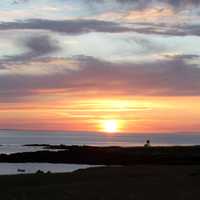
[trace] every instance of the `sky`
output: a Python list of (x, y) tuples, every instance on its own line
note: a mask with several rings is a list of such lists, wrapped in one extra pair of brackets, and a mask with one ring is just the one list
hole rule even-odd
[(136, 133), (145, 132), (158, 133), (185, 132), (189, 133), (200, 132), (200, 27), (200, 0), (195, 0), (0, 0), (0, 129), (9, 129), (52, 130), (85, 131), (109, 131), (109, 126), (114, 126), (112, 131)]

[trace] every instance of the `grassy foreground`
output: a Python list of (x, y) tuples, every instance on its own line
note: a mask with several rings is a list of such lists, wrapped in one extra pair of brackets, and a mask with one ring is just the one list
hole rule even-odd
[(0, 199), (5, 200), (77, 200), (123, 200), (146, 200), (150, 199), (155, 200), (195, 200), (200, 198), (199, 181), (200, 183), (200, 166), (196, 165), (182, 166), (172, 166), (160, 165), (152, 166), (148, 165), (144, 166), (115, 167), (95, 168), (77, 171), (73, 173), (59, 174), (29, 175), (0, 176)]

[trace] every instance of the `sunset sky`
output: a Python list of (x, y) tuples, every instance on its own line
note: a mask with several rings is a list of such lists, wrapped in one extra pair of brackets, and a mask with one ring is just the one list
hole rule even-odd
[(108, 125), (120, 132), (138, 133), (143, 132), (200, 132), (200, 0), (195, 0), (0, 0), (0, 129), (56, 130), (85, 131), (104, 131)]

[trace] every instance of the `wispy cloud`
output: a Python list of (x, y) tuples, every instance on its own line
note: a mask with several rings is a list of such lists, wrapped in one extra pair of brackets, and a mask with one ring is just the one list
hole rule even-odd
[(164, 4), (170, 5), (174, 7), (175, 8), (181, 8), (189, 6), (198, 6), (200, 4), (199, 0), (110, 0), (112, 1), (104, 0), (84, 0), (91, 3), (101, 3), (106, 4), (113, 2), (111, 3), (127, 4), (136, 6), (140, 8), (143, 8), (149, 6), (149, 5)]

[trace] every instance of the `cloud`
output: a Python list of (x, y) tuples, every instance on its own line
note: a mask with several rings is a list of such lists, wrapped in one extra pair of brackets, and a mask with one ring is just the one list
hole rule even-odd
[(15, 0), (11, 3), (13, 4), (17, 4), (26, 3), (30, 1), (31, 0)]
[[(47, 57), (54, 53), (58, 52), (62, 49), (61, 48), (57, 40), (52, 39), (49, 35), (40, 35), (36, 36), (30, 36), (26, 38), (20, 39), (18, 42), (19, 46), (23, 48), (25, 52), (18, 55), (6, 56), (5, 56), (1, 59), (0, 60), (0, 76), (2, 76), (2, 74), (8, 74), (12, 73), (17, 74), (40, 74), (46, 74), (48, 71), (46, 64), (46, 60), (45, 57)], [(40, 60), (43, 62), (38, 62), (38, 60)]]
[(50, 36), (46, 35), (42, 35), (38, 36), (34, 36), (27, 38), (22, 41), (23, 46), (29, 50), (28, 53), (25, 54), (25, 57), (38, 57), (43, 56), (56, 52), (60, 50), (60, 45), (59, 47), (58, 41), (52, 39)]
[(197, 24), (191, 24), (193, 25), (188, 24), (184, 24), (176, 25), (178, 24), (172, 25), (174, 24), (170, 25), (166, 23), (145, 23), (146, 22), (142, 23), (131, 23), (132, 25), (133, 26), (129, 28), (134, 32), (145, 34), (165, 35), (168, 36), (200, 36), (200, 26)]
[[(153, 8), (148, 8), (141, 10), (130, 10), (132, 9), (121, 12), (123, 11), (118, 11), (112, 10), (114, 11), (109, 11), (98, 14), (97, 15), (92, 18), (94, 18), (102, 20), (106, 20), (109, 19), (113, 21), (117, 21), (122, 23), (141, 22), (151, 22), (164, 23), (164, 22), (172, 24), (176, 21), (172, 20), (174, 21), (171, 20), (178, 15), (175, 14), (177, 14), (172, 8), (168, 7), (162, 8), (164, 7), (155, 7)], [(186, 21), (186, 17), (180, 14), (178, 18), (179, 21)]]
[(200, 3), (200, 1), (198, 0), (110, 0), (112, 1), (104, 0), (86, 0), (87, 2), (94, 3), (104, 3), (104, 4), (112, 2), (112, 3), (127, 4), (137, 6), (141, 8), (143, 8), (153, 4), (153, 5), (160, 4), (165, 4), (173, 6), (175, 8), (180, 8), (190, 6), (198, 6)]
[[(174, 6), (174, 7), (178, 7), (181, 8), (179, 7), (192, 6), (198, 6), (200, 3), (200, 1), (198, 0), (166, 0), (166, 4), (167, 3)], [(163, 2), (161, 0), (159, 1)]]
[[(152, 96), (200, 96), (200, 69), (194, 64), (187, 62), (190, 57), (182, 55), (178, 57), (163, 58), (162, 60), (157, 60), (153, 62), (140, 64), (136, 63), (115, 63), (97, 59), (92, 57), (81, 56), (74, 58), (69, 67), (67, 67), (68, 63), (66, 63), (66, 67), (59, 71), (55, 69), (54, 73), (49, 73), (45, 74), (41, 73), (36, 74), (5, 74), (0, 76), (0, 101), (11, 98), (15, 100), (15, 94), (17, 99), (19, 93), (22, 99), (27, 96), (41, 94), (51, 93), (55, 93), (56, 91), (72, 95), (77, 92), (82, 94), (93, 92), (97, 93), (103, 92), (104, 94), (115, 95), (122, 95), (137, 96), (141, 95)], [(54, 66), (54, 62), (49, 62), (46, 58), (45, 62), (52, 70)], [(73, 71), (73, 63), (76, 63), (77, 68)]]
[(74, 35), (75, 34), (82, 34), (92, 32), (109, 32), (107, 33), (124, 32), (129, 31), (129, 28), (121, 26), (120, 24), (114, 22), (110, 22), (97, 20), (83, 20), (79, 19), (73, 20), (55, 20), (35, 19), (28, 19), (30, 20), (11, 22), (2, 22), (0, 25), (0, 30), (48, 30), (50, 31), (62, 33)]
[(163, 20), (161, 21), (172, 19), (170, 18), (175, 17), (175, 13), (172, 9), (168, 8), (149, 8), (147, 9), (132, 11), (130, 11), (122, 17), (123, 20), (128, 21), (155, 21), (153, 22), (158, 21)]
[(200, 36), (200, 26), (197, 24), (190, 24), (170, 25), (166, 23), (153, 23), (155, 22), (150, 23), (146, 22), (130, 23), (123, 23), (123, 25), (119, 23), (99, 20), (83, 20), (79, 19), (73, 20), (56, 20), (34, 19), (29, 20), (12, 22), (4, 22), (0, 23), (0, 31), (7, 30), (39, 30), (37, 31), (45, 30), (71, 35), (78, 35), (93, 32), (119, 33), (128, 32), (135, 32), (145, 34), (169, 35), (172, 36), (185, 36), (189, 35)]
[(4, 67), (2, 64), (1, 72), (0, 70), (1, 75), (7, 75), (5, 74), (24, 76), (28, 75), (35, 76), (37, 79), (37, 76), (44, 75), (48, 75), (58, 73), (63, 73), (63, 71), (70, 70), (78, 70), (79, 67), (77, 63), (71, 59), (61, 58), (55, 58), (45, 57), (43, 58), (35, 58), (31, 60), (27, 61), (23, 60), (21, 62), (11, 61), (8, 62), (4, 64)]
[(165, 55), (166, 58), (174, 59), (187, 60), (191, 60), (200, 58), (200, 56), (195, 54), (176, 54), (178, 55), (174, 54), (176, 55)]
[(18, 41), (19, 45), (26, 49), (25, 53), (19, 54), (21, 55), (10, 56), (6, 56), (4, 59), (0, 60), (0, 65), (4, 66), (9, 64), (14, 63), (20, 62), (21, 63), (29, 61), (32, 59), (49, 55), (53, 53), (57, 52), (61, 49), (57, 41), (52, 39), (50, 36), (46, 35), (40, 35), (36, 36), (32, 36)]

